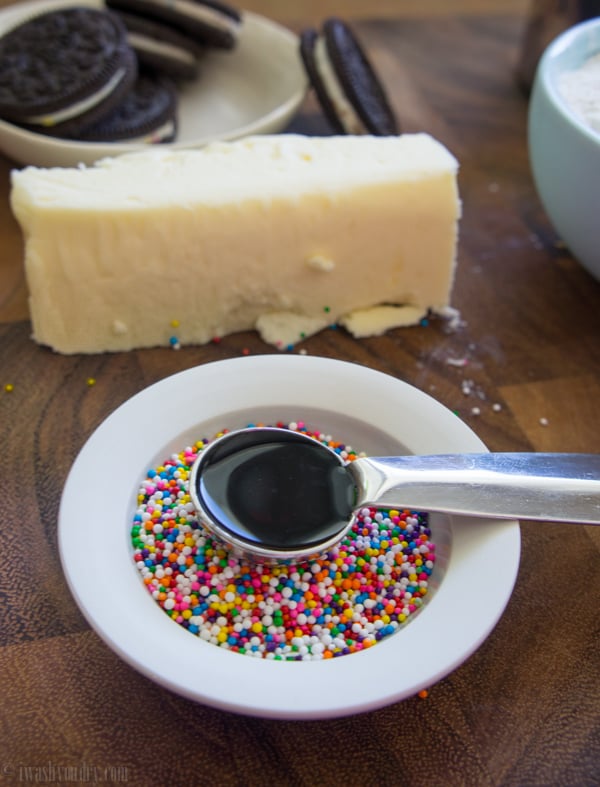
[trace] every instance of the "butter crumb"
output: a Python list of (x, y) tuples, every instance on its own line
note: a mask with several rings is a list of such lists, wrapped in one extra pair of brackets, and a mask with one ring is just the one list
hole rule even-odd
[(335, 264), (333, 260), (322, 255), (317, 254), (310, 257), (306, 260), (306, 264), (310, 267), (316, 270), (324, 272), (330, 272), (335, 269)]
[(381, 335), (389, 329), (404, 326), (417, 325), (424, 316), (426, 312), (423, 308), (407, 305), (402, 306), (384, 305), (356, 310), (342, 317), (338, 322), (344, 327), (356, 338)]
[(290, 312), (273, 312), (261, 315), (257, 319), (255, 326), (261, 337), (266, 342), (282, 349), (318, 332), (328, 325), (328, 320), (323, 318), (297, 314)]
[(466, 327), (466, 322), (462, 320), (460, 312), (456, 309), (448, 305), (434, 311), (440, 317), (446, 321), (445, 332), (450, 333), (456, 332), (465, 327)]
[(128, 329), (127, 324), (120, 320), (115, 319), (112, 324), (112, 331), (114, 335), (123, 335), (127, 333)]

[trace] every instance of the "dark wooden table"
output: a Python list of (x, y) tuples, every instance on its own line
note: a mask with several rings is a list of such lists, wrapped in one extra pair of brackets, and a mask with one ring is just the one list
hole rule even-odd
[[(217, 344), (179, 350), (157, 349), (111, 355), (62, 357), (30, 341), (20, 235), (7, 203), (10, 162), (0, 157), (0, 435), (4, 454), (0, 511), (0, 677), (0, 785), (35, 781), (88, 783), (100, 775), (108, 781), (140, 785), (500, 785), (596, 785), (600, 783), (600, 529), (523, 523), (522, 565), (511, 602), (495, 630), (468, 662), (432, 688), (427, 699), (415, 698), (365, 715), (326, 721), (286, 722), (243, 717), (200, 706), (158, 687), (122, 662), (89, 628), (66, 588), (57, 552), (57, 511), (66, 474), (87, 437), (114, 408), (144, 387), (176, 371), (219, 359), (273, 351), (252, 333), (227, 337)], [(325, 331), (304, 343), (307, 353), (352, 360), (406, 380), (457, 411), (493, 450), (600, 451), (600, 287), (565, 250), (539, 204), (530, 175), (526, 143), (527, 100), (515, 86), (514, 74), (525, 18), (518, 12), (503, 13), (499, 3), (489, 12), (394, 15), (386, 2), (386, 18), (356, 19), (356, 29), (382, 74), (405, 131), (427, 130), (447, 145), (461, 161), (460, 186), (464, 206), (454, 302), (465, 324), (449, 333), (440, 321), (357, 342), (342, 331)], [(322, 135), (330, 132), (310, 96), (291, 130)]]

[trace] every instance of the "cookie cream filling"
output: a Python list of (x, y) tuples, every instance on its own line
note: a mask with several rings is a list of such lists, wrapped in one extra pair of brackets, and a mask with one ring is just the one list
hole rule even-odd
[(186, 50), (171, 43), (161, 41), (138, 33), (128, 32), (127, 39), (131, 47), (137, 50), (159, 55), (174, 59), (184, 64), (193, 66), (196, 62), (196, 58), (194, 54)]
[(26, 118), (26, 123), (48, 127), (52, 127), (62, 122), (81, 115), (99, 104), (112, 93), (126, 75), (127, 72), (125, 68), (118, 69), (111, 79), (97, 92), (63, 109), (51, 114), (37, 115)]
[[(159, 127), (146, 134), (137, 137), (123, 138), (114, 141), (117, 141), (128, 144), (158, 144), (170, 139), (174, 136), (176, 130), (175, 121), (169, 120)], [(118, 326), (118, 320), (114, 324)]]
[(191, 19), (205, 23), (224, 32), (235, 34), (238, 30), (240, 26), (240, 22), (227, 14), (218, 11), (211, 8), (189, 0), (158, 0), (153, 4), (159, 7), (165, 7), (178, 13), (184, 14)]
[(122, 141), (136, 143), (147, 143), (152, 144), (159, 143), (172, 137), (176, 131), (174, 121), (170, 120), (150, 133), (138, 138), (134, 138)]
[(315, 65), (330, 99), (333, 104), (338, 118), (347, 134), (355, 135), (368, 134), (369, 132), (345, 95), (343, 88), (336, 74), (328, 54), (326, 42), (323, 36), (318, 36), (314, 50)]

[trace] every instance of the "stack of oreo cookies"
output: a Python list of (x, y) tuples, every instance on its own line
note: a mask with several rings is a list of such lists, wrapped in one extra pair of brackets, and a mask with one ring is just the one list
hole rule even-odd
[(141, 37), (147, 34), (150, 39), (169, 42), (173, 41), (176, 46), (186, 47), (186, 41), (198, 51), (198, 47), (215, 47), (223, 49), (231, 49), (235, 46), (241, 23), (241, 15), (236, 9), (216, 0), (142, 0), (105, 0), (107, 7), (116, 12), (125, 14), (126, 24), (133, 34)]
[[(175, 139), (177, 128), (177, 81), (197, 79), (201, 56), (207, 48), (233, 49), (243, 20), (237, 10), (217, 0), (105, 0), (106, 7), (67, 7), (33, 16), (0, 37), (0, 117), (38, 133), (86, 141), (124, 141), (167, 142)], [(320, 31), (308, 29), (300, 36), (300, 53), (308, 76), (333, 131), (339, 134), (395, 135), (400, 131), (383, 86), (351, 27), (337, 17), (325, 20)]]
[(107, 0), (112, 8), (68, 7), (33, 16), (0, 37), (0, 118), (36, 132), (63, 138), (87, 141), (126, 141), (167, 142), (175, 139), (177, 128), (177, 81), (197, 78), (199, 58), (206, 47), (233, 48), (241, 18), (236, 11), (213, 0), (187, 0), (166, 5), (157, 0)]

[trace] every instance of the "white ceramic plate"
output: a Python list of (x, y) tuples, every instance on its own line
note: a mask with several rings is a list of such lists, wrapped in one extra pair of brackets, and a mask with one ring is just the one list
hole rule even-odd
[(458, 417), (424, 393), (396, 379), (361, 366), (324, 358), (294, 355), (265, 355), (215, 362), (180, 372), (142, 391), (117, 409), (90, 437), (73, 466), (64, 489), (59, 516), (59, 545), (63, 567), (72, 593), (88, 621), (109, 646), (144, 675), (181, 695), (220, 708), (260, 716), (292, 719), (332, 717), (371, 710), (407, 697), (445, 677), (479, 647), (497, 622), (511, 594), (519, 565), (520, 533), (517, 522), (431, 516), (430, 524), (438, 555), (428, 602), (407, 626), (370, 649), (326, 661), (284, 662), (252, 658), (206, 643), (172, 621), (148, 594), (133, 561), (129, 535), (139, 485), (147, 470), (195, 440), (226, 428), (244, 427), (250, 421), (303, 420), (373, 455), (397, 453), (479, 452), (486, 447)]
[[(299, 53), (297, 36), (282, 26), (255, 14), (245, 13), (237, 48), (230, 52), (210, 51), (202, 61), (200, 75), (196, 81), (182, 88), (180, 92), (179, 127), (178, 139), (168, 147), (200, 147), (214, 140), (231, 140), (254, 134), (276, 133), (285, 127), (300, 107), (306, 93), (307, 81)], [(24, 130), (5, 121), (0, 121), (0, 150), (17, 163), (41, 166), (75, 166), (80, 163), (91, 164), (102, 158), (143, 148), (144, 144), (89, 143), (60, 140)], [(101, 7), (101, 0), (36, 0), (0, 9), (0, 34), (32, 14), (76, 4)]]
[(133, 559), (129, 536), (139, 485), (147, 470), (200, 437), (211, 436), (221, 428), (239, 428), (256, 419), (269, 423), (302, 419), (372, 455), (395, 453), (478, 452), (486, 447), (458, 417), (427, 395), (398, 380), (365, 367), (331, 359), (296, 355), (264, 355), (211, 363), (181, 372), (149, 387), (118, 408), (92, 435), (74, 463), (64, 490), (59, 515), (59, 542), (62, 564), (72, 593), (90, 624), (113, 650), (147, 677), (184, 696), (215, 707), (254, 715), (292, 719), (326, 718), (370, 710), (401, 700), (440, 680), (473, 653), (492, 630), (510, 597), (519, 565), (520, 535), (518, 522), (431, 516), (430, 523), (438, 555), (427, 603), (407, 626), (368, 650), (325, 661), (285, 662), (251, 658), (203, 641), (172, 621), (147, 593)]

